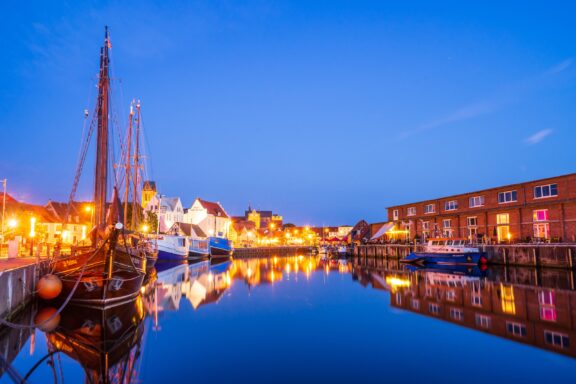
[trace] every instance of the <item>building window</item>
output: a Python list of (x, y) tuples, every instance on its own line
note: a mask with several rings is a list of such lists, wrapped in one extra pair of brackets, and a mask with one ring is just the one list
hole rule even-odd
[(435, 213), (435, 205), (433, 204), (428, 204), (424, 206), (424, 213), (426, 214)]
[(398, 209), (394, 209), (396, 210), (393, 210), (393, 220), (398, 220), (399, 218), (399, 213)]
[(569, 339), (568, 335), (560, 333), (547, 330), (545, 330), (544, 333), (545, 338), (545, 342), (550, 345), (556, 346), (562, 348), (569, 348)]
[(509, 219), (509, 215), (508, 213), (504, 213), (502, 214), (497, 214), (497, 224), (500, 225), (507, 225), (510, 223)]
[(439, 305), (434, 303), (430, 303), (429, 306), (429, 312), (434, 315), (439, 315), (440, 309)]
[(515, 305), (514, 288), (512, 285), (508, 285), (500, 284), (501, 302), (502, 311), (507, 314), (515, 315)]
[(547, 209), (543, 209), (539, 210), (534, 210), (533, 213), (533, 219), (535, 222), (538, 221), (548, 221), (549, 219), (549, 210)]
[(429, 230), (429, 222), (427, 221), (423, 221), (422, 224), (422, 229), (425, 230)]
[(484, 205), (484, 196), (474, 196), (469, 198), (469, 206), (470, 208), (479, 207)]
[(454, 210), (458, 209), (458, 204), (457, 200), (453, 200), (445, 202), (445, 210), (448, 211)]
[(507, 321), (506, 324), (506, 328), (508, 333), (514, 336), (519, 337), (525, 337), (526, 335), (526, 326), (520, 323)]
[(446, 299), (449, 301), (455, 301), (456, 295), (454, 290), (450, 290), (446, 292)]
[(448, 229), (451, 228), (451, 219), (444, 219), (443, 222), (443, 227), (444, 229)]
[(477, 217), (467, 217), (467, 226), (470, 227), (476, 227), (478, 224)]
[(420, 308), (420, 301), (417, 299), (412, 299), (411, 302), (411, 307), (416, 310), (419, 310)]
[(538, 199), (539, 198), (544, 198), (549, 197), (558, 196), (557, 185), (558, 184), (550, 184), (548, 185), (538, 186), (534, 187), (534, 198)]
[(517, 191), (513, 190), (515, 191), (500, 192), (498, 195), (498, 201), (500, 204), (505, 203), (516, 202), (517, 200)]
[(482, 302), (481, 287), (480, 282), (474, 282), (472, 286), (471, 303), (474, 306), (480, 307), (482, 306)]
[(541, 320), (549, 321), (554, 322), (557, 320), (556, 303), (555, 298), (555, 291), (547, 289), (543, 289), (538, 293), (540, 312), (540, 316)]
[(478, 327), (489, 329), (491, 326), (491, 318), (488, 316), (480, 314), (476, 314), (475, 317), (475, 322)]
[(509, 219), (509, 215), (508, 213), (504, 213), (502, 214), (497, 214), (497, 236), (498, 242), (502, 242), (508, 240), (510, 240), (511, 236), (509, 224), (510, 220)]
[(464, 315), (462, 310), (457, 308), (450, 308), (450, 313), (449, 311), (450, 318), (455, 319), (453, 320), (461, 321), (464, 319)]
[(396, 292), (396, 304), (398, 305), (402, 305), (402, 297), (401, 292)]
[(416, 207), (409, 207), (407, 210), (407, 216), (415, 216), (416, 214)]
[(426, 291), (425, 293), (426, 297), (432, 297), (433, 291), (432, 293), (432, 288), (430, 287), (426, 287)]

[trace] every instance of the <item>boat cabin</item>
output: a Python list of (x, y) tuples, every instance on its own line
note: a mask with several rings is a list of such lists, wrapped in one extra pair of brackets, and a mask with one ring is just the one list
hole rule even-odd
[(426, 252), (441, 253), (464, 253), (479, 252), (478, 248), (472, 246), (466, 238), (430, 238), (426, 247)]

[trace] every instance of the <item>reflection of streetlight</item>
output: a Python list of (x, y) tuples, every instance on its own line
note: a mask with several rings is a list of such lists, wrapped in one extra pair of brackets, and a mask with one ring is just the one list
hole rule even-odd
[(14, 229), (17, 225), (17, 223), (16, 219), (13, 218), (8, 221), (8, 227), (12, 229)]
[(274, 223), (270, 223), (270, 229), (274, 229), (275, 228), (275, 224)]
[(148, 233), (149, 231), (149, 226), (147, 224), (143, 224), (145, 225), (142, 225), (141, 229), (143, 233)]

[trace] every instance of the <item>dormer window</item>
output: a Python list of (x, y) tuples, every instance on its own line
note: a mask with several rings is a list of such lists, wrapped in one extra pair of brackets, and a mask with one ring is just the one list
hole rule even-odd
[(458, 209), (458, 204), (457, 200), (452, 200), (450, 201), (446, 201), (445, 204), (445, 209), (446, 211), (450, 211)]
[(498, 195), (498, 200), (499, 204), (508, 203), (517, 201), (517, 191), (513, 190), (513, 191), (500, 192)]
[(416, 214), (416, 207), (411, 207), (407, 208), (407, 216), (415, 216)]
[(435, 205), (433, 204), (428, 204), (424, 206), (424, 213), (426, 214), (435, 213)]

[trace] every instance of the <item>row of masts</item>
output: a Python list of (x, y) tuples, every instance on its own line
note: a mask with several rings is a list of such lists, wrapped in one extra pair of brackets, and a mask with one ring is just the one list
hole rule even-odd
[[(139, 211), (138, 198), (138, 189), (141, 183), (140, 172), (141, 168), (140, 157), (141, 115), (140, 100), (131, 102), (126, 144), (125, 162), (124, 166), (125, 174), (124, 209), (124, 222), (128, 225), (130, 192), (130, 187), (132, 187), (131, 206), (131, 212), (130, 229), (135, 230), (138, 224), (139, 217), (138, 216)], [(134, 139), (134, 147), (132, 150), (132, 142)]]

